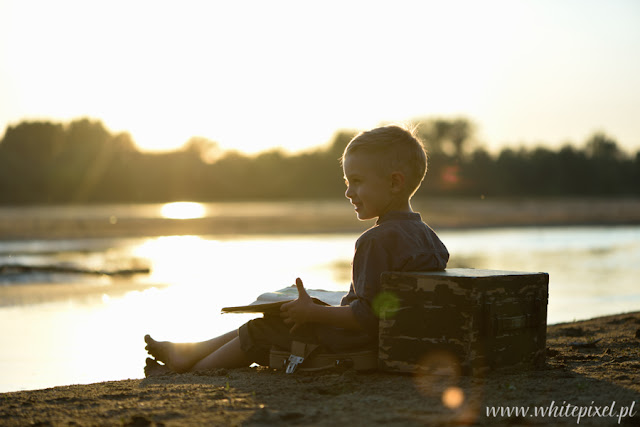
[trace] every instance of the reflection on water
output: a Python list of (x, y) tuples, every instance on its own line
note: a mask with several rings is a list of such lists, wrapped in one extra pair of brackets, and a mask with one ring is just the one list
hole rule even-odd
[[(179, 211), (188, 212), (190, 218), (211, 217), (231, 217), (248, 216), (252, 217), (269, 216), (287, 216), (314, 213), (338, 213), (348, 215), (352, 214), (352, 208), (346, 200), (317, 201), (315, 200), (297, 201), (261, 202), (231, 202), (201, 203), (191, 202), (157, 203), (116, 204), (80, 205), (47, 205), (45, 209), (41, 206), (0, 206), (0, 221), (11, 221), (17, 219), (40, 220), (45, 219), (49, 220), (80, 219), (90, 220), (95, 219), (144, 219), (173, 218), (173, 216), (167, 216)], [(190, 216), (195, 212), (198, 216)]]
[(204, 217), (206, 212), (204, 205), (199, 203), (191, 202), (172, 202), (164, 205), (161, 209), (161, 213), (162, 217), (170, 219), (192, 219)]
[[(133, 239), (90, 239), (80, 240), (3, 242), (0, 246), (0, 263), (67, 263), (101, 268), (146, 263), (151, 269), (151, 274), (128, 277), (101, 277), (20, 274), (0, 285), (0, 343), (0, 391), (36, 388), (66, 384), (141, 377), (146, 355), (142, 338), (147, 332), (159, 339), (186, 341), (206, 339), (237, 327), (252, 316), (220, 313), (221, 307), (248, 303), (261, 293), (293, 284), (296, 277), (302, 277), (307, 287), (346, 291), (349, 284), (349, 265), (357, 235), (353, 234), (210, 237), (185, 236)], [(640, 309), (640, 294), (635, 279), (640, 276), (640, 227), (548, 228), (446, 230), (439, 233), (452, 254), (450, 266), (529, 271), (547, 271), (550, 275), (549, 324)]]

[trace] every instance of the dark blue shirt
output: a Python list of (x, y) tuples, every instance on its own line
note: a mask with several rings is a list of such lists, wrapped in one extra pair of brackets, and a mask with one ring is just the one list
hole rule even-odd
[(378, 319), (372, 307), (376, 296), (380, 293), (381, 287), (380, 279), (381, 273), (388, 271), (420, 271), (445, 270), (450, 255), (445, 246), (431, 228), (423, 222), (419, 213), (405, 212), (388, 212), (377, 220), (376, 225), (363, 233), (356, 242), (352, 268), (352, 281), (349, 293), (341, 300), (341, 305), (350, 305), (356, 318), (370, 337), (377, 339), (378, 329)]

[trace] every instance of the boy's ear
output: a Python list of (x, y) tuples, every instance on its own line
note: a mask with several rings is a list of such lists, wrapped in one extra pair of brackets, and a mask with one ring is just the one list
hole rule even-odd
[(399, 171), (396, 171), (391, 173), (391, 187), (392, 193), (399, 193), (403, 191), (405, 186), (405, 177), (403, 173)]

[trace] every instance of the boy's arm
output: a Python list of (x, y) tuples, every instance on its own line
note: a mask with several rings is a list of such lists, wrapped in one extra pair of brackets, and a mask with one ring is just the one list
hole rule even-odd
[(281, 305), (281, 316), (286, 324), (293, 324), (291, 331), (292, 333), (301, 325), (308, 322), (313, 322), (320, 323), (351, 330), (362, 330), (362, 327), (354, 315), (350, 306), (322, 306), (314, 303), (304, 288), (302, 281), (298, 278), (296, 284), (299, 295), (297, 300)]

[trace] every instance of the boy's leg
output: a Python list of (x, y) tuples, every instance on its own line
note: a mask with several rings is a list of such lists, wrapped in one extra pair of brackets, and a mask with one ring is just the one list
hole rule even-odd
[(240, 338), (237, 336), (213, 352), (196, 363), (189, 371), (195, 371), (219, 368), (236, 368), (249, 366), (251, 362), (241, 348)]
[(186, 372), (195, 364), (202, 359), (213, 353), (229, 342), (238, 337), (238, 331), (234, 330), (210, 340), (194, 343), (174, 343), (166, 341), (162, 342), (156, 341), (148, 335), (145, 336), (146, 348), (149, 354), (165, 364), (167, 367), (176, 372)]

